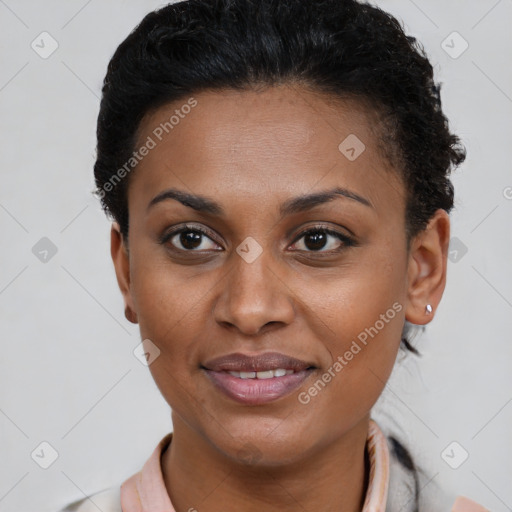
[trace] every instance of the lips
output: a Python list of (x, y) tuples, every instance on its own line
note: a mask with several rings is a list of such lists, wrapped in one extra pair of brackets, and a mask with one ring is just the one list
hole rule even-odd
[(301, 386), (315, 368), (315, 364), (275, 352), (269, 352), (252, 356), (240, 353), (235, 353), (208, 361), (201, 366), (210, 380), (224, 395), (239, 403), (247, 405), (260, 405), (277, 400), (289, 394)]
[(301, 371), (314, 366), (314, 364), (276, 352), (268, 352), (252, 356), (240, 353), (235, 353), (220, 357), (206, 362), (203, 366), (207, 369), (214, 371), (255, 372), (283, 369), (297, 371)]

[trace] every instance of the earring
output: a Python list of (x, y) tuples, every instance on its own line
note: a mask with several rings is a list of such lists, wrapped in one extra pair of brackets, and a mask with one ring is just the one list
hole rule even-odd
[(427, 304), (425, 310), (425, 314), (429, 315), (430, 314), (431, 314), (433, 310), (431, 305), (429, 304)]

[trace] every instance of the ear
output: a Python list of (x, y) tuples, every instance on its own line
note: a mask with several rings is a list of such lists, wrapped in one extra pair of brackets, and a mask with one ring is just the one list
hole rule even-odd
[(123, 297), (125, 305), (125, 316), (130, 322), (134, 323), (138, 322), (131, 294), (129, 255), (127, 245), (121, 233), (118, 222), (113, 222), (111, 229), (111, 256), (114, 264), (117, 281)]
[(408, 267), (408, 278), (407, 301), (405, 312), (406, 320), (413, 324), (422, 325), (429, 323), (433, 319), (433, 314), (426, 314), (426, 305), (430, 304), (434, 313), (442, 297), (446, 282), (447, 260), (450, 232), (450, 220), (446, 210), (438, 209), (425, 229), (415, 237), (411, 244)]

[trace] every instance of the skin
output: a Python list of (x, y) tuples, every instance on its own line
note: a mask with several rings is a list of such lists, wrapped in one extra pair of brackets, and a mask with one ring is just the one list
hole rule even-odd
[[(173, 441), (161, 460), (165, 484), (177, 512), (243, 510), (247, 512), (313, 510), (345, 512), (362, 510), (369, 470), (364, 451), (371, 408), (378, 399), (393, 368), (405, 319), (415, 324), (427, 324), (434, 316), (424, 314), (427, 302), (435, 311), (444, 291), (450, 226), (447, 212), (438, 210), (425, 230), (412, 240), (408, 252), (405, 234), (405, 190), (396, 171), (380, 151), (375, 116), (353, 100), (329, 101), (326, 97), (297, 86), (283, 85), (258, 91), (212, 91), (193, 94), (198, 104), (138, 165), (128, 186), (129, 238), (124, 241), (115, 222), (111, 231), (111, 252), (120, 289), (124, 298), (127, 318), (140, 324), (141, 339), (150, 339), (162, 352), (149, 367), (156, 384), (172, 409)], [(314, 363), (317, 368), (297, 392), (257, 407), (234, 402), (216, 389), (199, 366), (209, 359), (235, 352), (252, 354), (275, 351)], [(397, 302), (403, 307), (307, 405), (299, 403), (298, 392), (307, 391), (366, 328), (371, 326)], [(279, 206), (289, 198), (342, 186), (367, 199), (371, 207), (343, 196), (280, 219)], [(206, 196), (222, 205), (224, 217), (201, 213), (172, 199), (147, 207), (156, 195), (169, 188)], [(157, 241), (162, 234), (187, 222), (210, 230), (199, 249), (183, 249), (178, 235), (162, 245)], [(143, 119), (138, 135), (141, 145), (159, 123), (166, 120), (187, 100), (164, 106)], [(320, 224), (352, 237), (357, 244), (350, 246), (331, 235), (317, 250), (302, 230)], [(337, 147), (350, 134), (356, 134), (367, 148), (355, 161), (349, 161)], [(249, 264), (235, 250), (249, 235), (259, 243), (263, 253)]]

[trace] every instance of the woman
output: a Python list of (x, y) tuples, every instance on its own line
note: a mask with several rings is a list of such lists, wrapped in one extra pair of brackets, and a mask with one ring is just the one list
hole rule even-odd
[(431, 64), (413, 38), (407, 37), (396, 20), (379, 9), (350, 0), (191, 0), (170, 5), (148, 15), (118, 48), (108, 67), (98, 121), (95, 173), (98, 195), (112, 220), (111, 253), (128, 320), (140, 325), (144, 356), (157, 385), (172, 410), (173, 432), (162, 439), (141, 471), (120, 485), (69, 506), (66, 511), (183, 512), (316, 510), (320, 511), (486, 510), (466, 497), (425, 497), (413, 459), (399, 440), (385, 436), (370, 414), (390, 375), (399, 349), (414, 350), (407, 337), (410, 326), (430, 323), (444, 292), (453, 190), (448, 173), (464, 160), (464, 151), (443, 114)]

